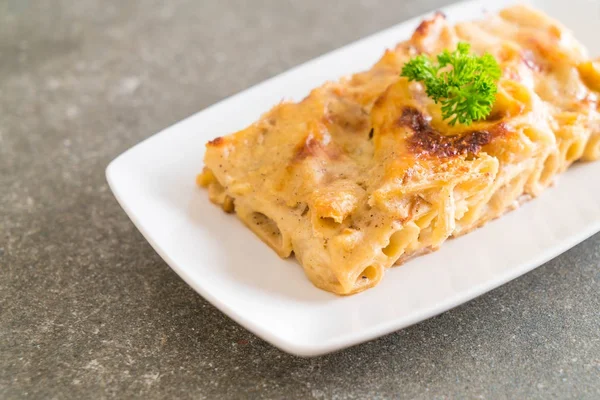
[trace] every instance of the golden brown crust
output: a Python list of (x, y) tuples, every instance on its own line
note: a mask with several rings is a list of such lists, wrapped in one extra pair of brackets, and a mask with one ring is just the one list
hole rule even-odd
[(408, 150), (419, 156), (442, 157), (440, 158), (455, 157), (461, 155), (469, 154), (473, 155), (479, 153), (483, 147), (491, 142), (493, 138), (506, 132), (505, 124), (501, 122), (493, 126), (488, 130), (483, 130), (467, 131), (460, 134), (452, 135), (445, 135), (438, 131), (432, 128), (420, 111), (412, 107), (405, 107), (402, 111), (401, 117), (397, 122), (399, 126), (411, 129), (413, 133), (408, 140)]
[[(281, 102), (248, 128), (207, 143), (204, 172), (197, 177), (198, 184), (208, 188), (209, 198), (228, 212), (233, 212), (283, 258), (295, 254), (310, 280), (318, 287), (339, 294), (354, 294), (377, 285), (388, 267), (440, 247), (446, 239), (459, 236), (483, 225), (517, 206), (522, 199), (534, 197), (553, 182), (553, 177), (578, 159), (589, 160), (600, 158), (600, 122), (597, 93), (600, 88), (600, 67), (586, 57), (585, 51), (558, 22), (526, 6), (515, 6), (480, 21), (466, 22), (451, 27), (440, 13), (421, 24), (410, 39), (387, 51), (373, 68), (312, 90), (300, 103)], [(468, 127), (458, 124), (452, 128), (442, 119), (440, 107), (427, 96), (422, 85), (399, 77), (403, 64), (418, 53), (436, 54), (455, 47), (459, 41), (468, 41), (476, 53), (490, 52), (501, 63), (502, 75), (491, 116)]]
[(296, 147), (294, 153), (293, 162), (299, 162), (309, 157), (318, 157), (333, 160), (337, 159), (340, 155), (340, 150), (332, 146), (328, 146), (323, 137), (318, 131), (309, 133), (305, 138), (304, 137)]
[(216, 138), (208, 142), (207, 145), (210, 146), (219, 147), (224, 145), (225, 143), (225, 139), (222, 137), (216, 137)]

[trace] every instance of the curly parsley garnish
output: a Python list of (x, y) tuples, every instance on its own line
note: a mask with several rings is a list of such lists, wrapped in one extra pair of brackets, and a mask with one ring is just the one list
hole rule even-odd
[(407, 77), (410, 81), (421, 81), (425, 86), (426, 94), (437, 103), (441, 103), (442, 115), (444, 119), (450, 119), (448, 123), (452, 126), (458, 122), (465, 125), (469, 125), (474, 121), (483, 119), (490, 114), (497, 90), (496, 84), (501, 74), (500, 68), (493, 56), (487, 53), (481, 56), (470, 54), (470, 47), (468, 43), (460, 42), (453, 53), (446, 50), (437, 56), (437, 65), (426, 55), (416, 56), (404, 65), (401, 76)]

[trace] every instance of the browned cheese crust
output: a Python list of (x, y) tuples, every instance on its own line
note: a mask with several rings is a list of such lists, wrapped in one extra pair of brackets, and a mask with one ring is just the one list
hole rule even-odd
[[(208, 188), (210, 199), (228, 212), (233, 212), (282, 258), (294, 254), (315, 286), (339, 294), (352, 294), (376, 285), (390, 266), (436, 249), (447, 239), (469, 232), (537, 195), (576, 160), (594, 160), (600, 157), (600, 128), (597, 95), (600, 85), (600, 68), (562, 25), (541, 13), (525, 6), (514, 6), (482, 20), (450, 26), (441, 13), (422, 23), (410, 39), (387, 51), (371, 69), (316, 88), (301, 103), (281, 102), (246, 129), (208, 142), (204, 170), (197, 183)], [(450, 127), (442, 118), (440, 107), (427, 97), (422, 84), (399, 77), (403, 64), (418, 53), (434, 56), (445, 49), (454, 49), (459, 41), (469, 42), (476, 53), (490, 52), (503, 68), (495, 104), (488, 119), (465, 126)]]

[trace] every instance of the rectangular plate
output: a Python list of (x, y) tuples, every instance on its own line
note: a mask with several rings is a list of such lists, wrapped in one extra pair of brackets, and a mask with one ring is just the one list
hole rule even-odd
[[(260, 337), (287, 352), (305, 356), (319, 355), (362, 342), (408, 326), (438, 314), (478, 296), (533, 269), (600, 230), (600, 185), (594, 184), (600, 176), (600, 163), (578, 164), (561, 176), (557, 185), (515, 211), (465, 236), (449, 241), (436, 253), (417, 258), (398, 268), (390, 269), (377, 287), (351, 297), (339, 297), (315, 288), (295, 260), (282, 260), (236, 218), (210, 203), (206, 192), (196, 187), (195, 176), (201, 170), (205, 144), (208, 140), (244, 128), (283, 98), (300, 100), (314, 87), (347, 74), (367, 69), (389, 48), (408, 38), (421, 20), (421, 16), (329, 53), (242, 92), (172, 126), (131, 148), (112, 162), (107, 169), (108, 182), (120, 204), (156, 251), (189, 285), (224, 313)], [(571, 28), (592, 54), (600, 54), (597, 27), (599, 4), (592, 0), (555, 0), (530, 2)], [(484, 9), (492, 11), (507, 5), (508, 1), (478, 2), (458, 3), (442, 10), (451, 21), (480, 18)]]

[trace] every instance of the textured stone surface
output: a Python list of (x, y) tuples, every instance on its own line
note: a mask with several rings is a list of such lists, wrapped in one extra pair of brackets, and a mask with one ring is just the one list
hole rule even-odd
[(373, 32), (443, 4), (441, 0), (233, 1), (3, 0), (0, 9), (0, 398), (216, 398), (554, 398), (600, 398), (600, 234), (594, 237), (537, 270), (467, 304), (421, 324), (339, 353), (312, 359), (301, 359), (282, 353), (233, 323), (184, 284), (152, 250), (116, 203), (105, 182), (104, 169), (108, 162), (127, 148), (163, 128), (223, 98), (286, 69)]

